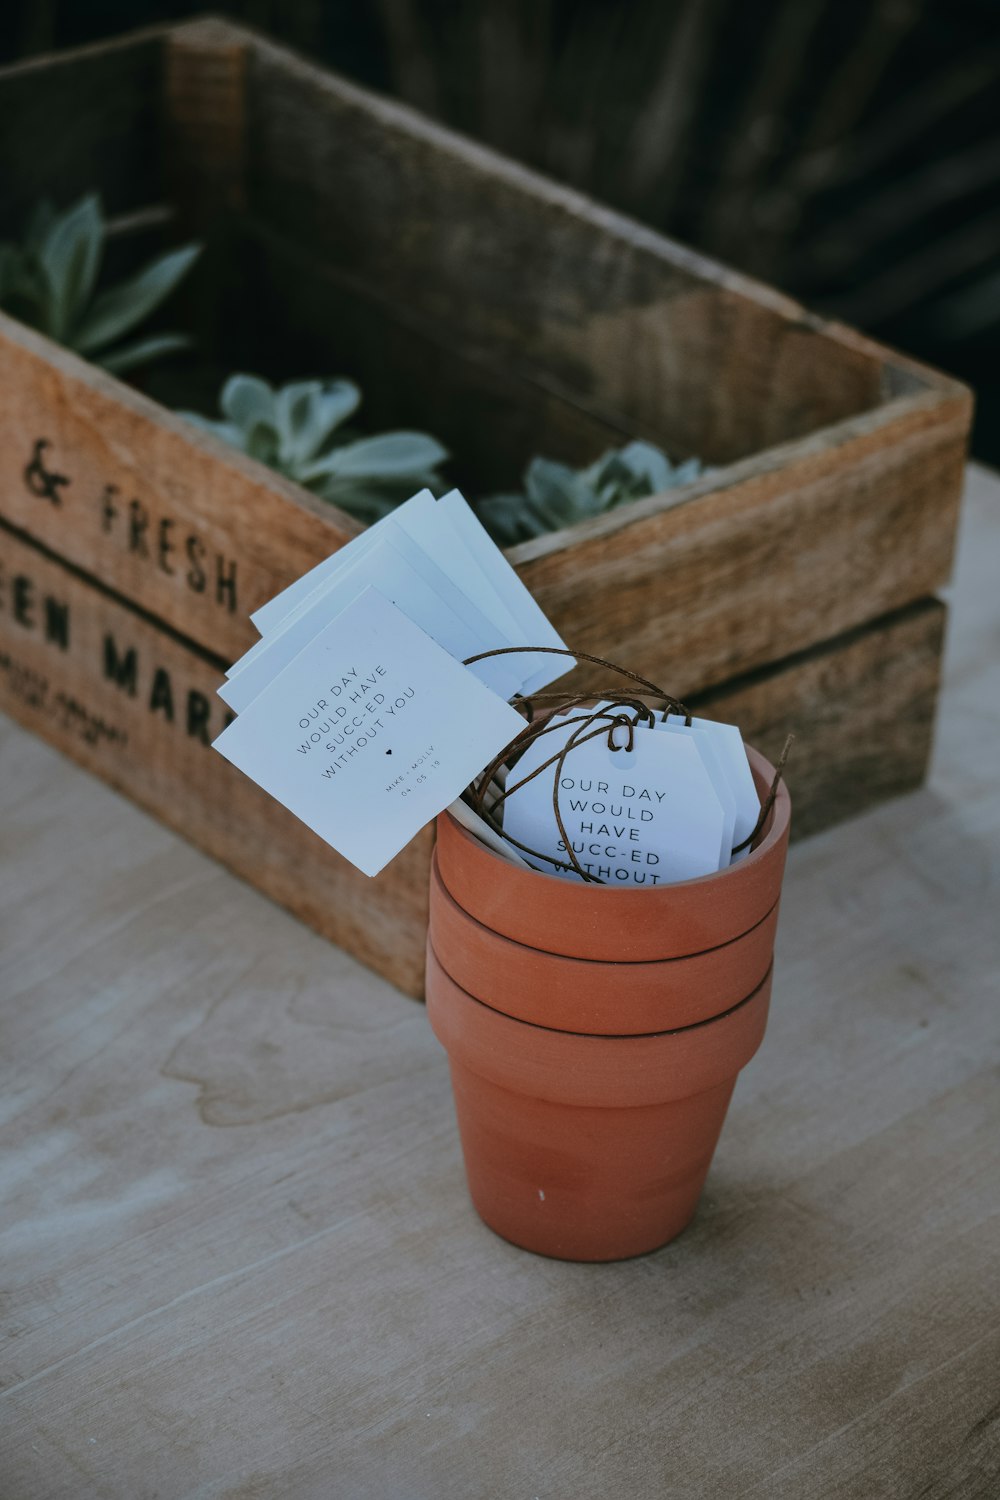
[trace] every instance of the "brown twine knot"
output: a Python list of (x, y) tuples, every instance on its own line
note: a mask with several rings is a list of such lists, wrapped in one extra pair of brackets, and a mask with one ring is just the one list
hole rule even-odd
[[(584, 869), (577, 858), (559, 808), (559, 788), (566, 759), (572, 750), (606, 733), (610, 751), (633, 751), (637, 724), (654, 725), (657, 715), (642, 699), (611, 689), (593, 689), (570, 697), (551, 692), (516, 698), (514, 706), (525, 712), (526, 726), (498, 753), (462, 797), (506, 841), (529, 856), (579, 875), (586, 883), (605, 883)], [(561, 860), (526, 846), (504, 830), (496, 814), (505, 799), (553, 765), (553, 812), (568, 860)], [(617, 673), (644, 688), (662, 704), (661, 723), (671, 715), (682, 717), (687, 727), (693, 722), (691, 713), (682, 702), (645, 677), (604, 658), (565, 648), (541, 647), (503, 647), (469, 656), (462, 664), (466, 666), (500, 655), (529, 653), (556, 654), (587, 661)], [(529, 745), (553, 731), (577, 725), (563, 747), (515, 784), (505, 784), (487, 807), (485, 800), (499, 770), (509, 760), (511, 772)], [(755, 844), (772, 810), (795, 736), (788, 734), (769, 789), (752, 832), (730, 852), (734, 855)], [(599, 699), (609, 706), (566, 719), (566, 713)], [(551, 705), (544, 719), (536, 720), (537, 706), (543, 703)], [(617, 745), (614, 734), (620, 729), (627, 731), (627, 744)], [(561, 717), (559, 725), (551, 721)]]

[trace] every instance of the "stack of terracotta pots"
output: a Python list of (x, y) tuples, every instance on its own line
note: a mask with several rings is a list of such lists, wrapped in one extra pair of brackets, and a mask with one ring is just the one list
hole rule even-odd
[[(487, 849), (446, 814), (440, 819), (432, 877), (427, 989), (429, 1020), (448, 1054), (470, 1193), (482, 1220), (511, 1242), (542, 1254), (574, 1260), (611, 1260), (648, 1252), (678, 1235), (694, 1214), (738, 1073), (758, 1048), (764, 1032), (771, 987), (772, 954), (790, 821), (790, 799), (783, 784), (757, 844), (745, 858), (716, 874), (679, 884), (627, 889), (565, 880), (514, 865)], [(762, 801), (774, 773), (761, 755), (747, 751)]]

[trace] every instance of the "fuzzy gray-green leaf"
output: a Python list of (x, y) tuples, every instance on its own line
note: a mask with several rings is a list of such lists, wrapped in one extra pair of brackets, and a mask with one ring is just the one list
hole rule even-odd
[(441, 444), (426, 434), (400, 431), (363, 439), (337, 448), (302, 468), (298, 477), (304, 482), (326, 476), (340, 478), (384, 477), (422, 475), (447, 458), (448, 454)]
[(165, 355), (185, 350), (191, 346), (191, 340), (186, 334), (162, 333), (139, 338), (131, 342), (115, 346), (100, 355), (95, 362), (111, 373), (118, 375)]
[(299, 471), (319, 454), (336, 430), (360, 405), (361, 392), (354, 383), (344, 378), (329, 382), (310, 381), (293, 383), (281, 388), (276, 397), (276, 419), (279, 438), (279, 454), (282, 465), (290, 471)]
[(48, 288), (46, 330), (51, 337), (66, 342), (75, 321), (92, 296), (103, 249), (104, 226), (97, 197), (89, 195), (51, 221), (37, 251), (37, 260)]
[(246, 435), (235, 423), (213, 420), (193, 411), (179, 410), (175, 414), (203, 431), (207, 432), (241, 451), (245, 451)]
[(637, 439), (620, 449), (609, 450), (580, 471), (546, 458), (533, 458), (525, 473), (523, 494), (492, 496), (480, 502), (477, 508), (484, 525), (501, 545), (510, 545), (572, 525), (632, 501), (692, 481), (701, 471), (701, 463), (695, 458), (674, 469), (664, 453), (653, 445)]
[(161, 256), (131, 279), (98, 295), (74, 334), (73, 345), (80, 353), (92, 353), (124, 335), (156, 309), (176, 287), (200, 253), (200, 245), (188, 245)]
[(273, 430), (277, 428), (275, 393), (269, 383), (259, 377), (246, 374), (235, 374), (226, 381), (220, 396), (220, 407), (225, 416), (247, 433), (257, 424), (268, 424)]

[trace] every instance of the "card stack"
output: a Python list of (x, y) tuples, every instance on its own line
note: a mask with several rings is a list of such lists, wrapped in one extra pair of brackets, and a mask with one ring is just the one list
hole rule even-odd
[(299, 579), (251, 616), (262, 637), (229, 671), (219, 694), (238, 716), (214, 743), (216, 748), (365, 873), (375, 874), (433, 817), (454, 801), (495, 754), (524, 727), (509, 699), (537, 692), (573, 667), (572, 657), (523, 652), (462, 665), (467, 658), (504, 648), (553, 647), (565, 651), (565, 644), (457, 490), (437, 500), (425, 489)]
[[(761, 810), (740, 731), (737, 726), (671, 714), (656, 714), (651, 722), (607, 700), (586, 711), (578, 708), (551, 717), (547, 733), (533, 740), (506, 778), (503, 805), (503, 833), (546, 859), (538, 866), (569, 880), (585, 879), (573, 865), (555, 811), (552, 792), (557, 792), (559, 813), (575, 860), (589, 878), (617, 885), (653, 885), (697, 878), (724, 868), (747, 851), (740, 849), (754, 828)], [(607, 714), (608, 733), (582, 740), (581, 714)], [(626, 711), (634, 723), (630, 732), (614, 727), (614, 717)], [(581, 737), (561, 763), (548, 764), (576, 737)]]

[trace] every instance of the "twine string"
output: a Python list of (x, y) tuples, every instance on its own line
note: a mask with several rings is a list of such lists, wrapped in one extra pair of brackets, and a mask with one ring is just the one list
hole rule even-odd
[(750, 834), (739, 844), (732, 849), (733, 856), (746, 848), (752, 847), (765, 825), (776, 800), (778, 789), (795, 737), (794, 733), (788, 733), (773, 776), (770, 788), (760, 810), (760, 814)]
[[(576, 855), (559, 807), (559, 790), (565, 764), (572, 749), (606, 734), (609, 751), (634, 751), (636, 727), (641, 723), (654, 727), (657, 716), (641, 698), (612, 689), (582, 692), (568, 698), (554, 691), (515, 698), (515, 706), (527, 716), (524, 728), (502, 749), (463, 794), (463, 800), (505, 840), (529, 856), (561, 869), (574, 871), (585, 883), (605, 883), (584, 869)], [(507, 797), (554, 765), (552, 798), (553, 812), (567, 861), (531, 848), (505, 831), (497, 813)], [(682, 702), (645, 677), (606, 659), (583, 652), (551, 647), (504, 647), (482, 652), (464, 659), (465, 667), (500, 655), (534, 653), (559, 655), (587, 661), (615, 672), (637, 684), (663, 704), (659, 720), (665, 723), (670, 715), (680, 716), (689, 728), (693, 717)], [(518, 781), (504, 785), (487, 809), (485, 799), (501, 766), (511, 760), (512, 768), (531, 745), (548, 733), (576, 726), (559, 750)], [(753, 831), (731, 851), (733, 856), (756, 844), (771, 814), (795, 736), (788, 734)], [(606, 705), (568, 719), (565, 714), (596, 699)], [(552, 712), (542, 719), (536, 719), (536, 705), (552, 703)], [(614, 737), (617, 729), (625, 729), (627, 744), (619, 746)]]
[(531, 646), (496, 648), (465, 658), (462, 665), (470, 666), (480, 661), (502, 655), (534, 653), (560, 655), (572, 658), (576, 661), (584, 660), (615, 672), (644, 687), (653, 696), (672, 706), (672, 711), (682, 713), (689, 718), (683, 704), (648, 679), (607, 659), (584, 652), (560, 648)]

